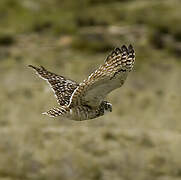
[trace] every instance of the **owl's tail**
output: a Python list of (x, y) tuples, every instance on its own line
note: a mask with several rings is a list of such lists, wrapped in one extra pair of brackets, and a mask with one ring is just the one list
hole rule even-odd
[(43, 114), (48, 115), (50, 117), (54, 117), (63, 116), (67, 113), (68, 113), (70, 109), (66, 106), (61, 106), (59, 107), (53, 108), (46, 112), (42, 113)]

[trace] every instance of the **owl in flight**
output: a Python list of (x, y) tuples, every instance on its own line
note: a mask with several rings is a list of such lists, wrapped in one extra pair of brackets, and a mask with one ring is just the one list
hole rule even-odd
[(132, 69), (134, 65), (135, 58), (135, 54), (132, 45), (129, 45), (127, 48), (124, 44), (121, 48), (117, 48), (108, 56), (103, 64), (86, 79), (82, 82), (78, 83), (74, 81), (46, 70), (43, 66), (35, 67), (29, 64), (29, 67), (33, 68), (39, 76), (48, 82), (54, 92), (56, 98), (59, 105), (58, 107), (53, 108), (48, 111), (43, 113), (51, 117), (56, 117), (61, 116), (70, 119), (78, 121), (93, 119), (103, 115), (107, 112), (112, 112), (112, 106), (109, 102), (105, 101), (106, 96), (112, 91), (117, 88), (121, 87), (124, 83), (126, 79), (128, 74)]

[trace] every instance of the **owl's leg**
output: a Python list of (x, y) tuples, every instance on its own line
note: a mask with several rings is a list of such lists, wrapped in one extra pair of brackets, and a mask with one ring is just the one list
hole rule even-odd
[(43, 114), (48, 115), (49, 117), (53, 117), (64, 116), (68, 111), (69, 113), (69, 108), (66, 106), (61, 106), (59, 107), (53, 108), (46, 112), (42, 113)]

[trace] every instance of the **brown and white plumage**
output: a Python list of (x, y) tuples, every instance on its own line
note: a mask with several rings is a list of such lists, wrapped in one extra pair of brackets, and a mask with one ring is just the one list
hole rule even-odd
[(41, 78), (45, 79), (49, 83), (53, 90), (57, 99), (58, 103), (61, 107), (54, 108), (45, 113), (46, 114), (52, 117), (61, 116), (67, 117), (71, 119), (77, 120), (81, 120), (92, 119), (103, 115), (107, 111), (112, 111), (112, 105), (106, 101), (104, 101), (105, 97), (113, 90), (122, 86), (124, 83), (128, 74), (132, 70), (134, 63), (135, 59), (135, 55), (133, 47), (129, 44), (128, 48), (124, 45), (120, 48), (116, 48), (106, 59), (103, 65), (102, 65), (86, 79), (81, 83), (79, 84), (72, 80), (67, 79), (62, 76), (57, 75), (48, 71), (42, 67), (38, 68), (31, 65), (28, 66), (32, 67), (38, 73)]
[(69, 101), (72, 94), (75, 89), (77, 88), (78, 84), (78, 83), (72, 80), (64, 78), (64, 77), (51, 72), (46, 70), (44, 67), (40, 66), (40, 68), (29, 65), (29, 67), (33, 68), (39, 76), (40, 77), (45, 80), (49, 83), (52, 89), (53, 90), (58, 103), (61, 106), (70, 104), (69, 103)]

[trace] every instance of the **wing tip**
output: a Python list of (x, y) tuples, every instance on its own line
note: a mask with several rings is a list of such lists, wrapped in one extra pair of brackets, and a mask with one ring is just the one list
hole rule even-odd
[(35, 69), (36, 67), (32, 65), (28, 65), (28, 67)]
[(127, 45), (129, 46), (124, 45), (123, 44), (121, 48), (122, 52), (126, 51), (128, 53), (134, 52), (134, 49), (132, 44)]
[(134, 53), (134, 49), (131, 43), (128, 47), (129, 54), (130, 53)]
[(125, 54), (134, 53), (134, 49), (132, 44), (129, 44), (127, 47), (124, 43), (121, 47), (122, 48), (116, 47), (107, 58), (106, 60), (110, 59), (109, 58), (114, 56), (117, 55), (127, 53)]
[(45, 70), (46, 70), (43, 66), (39, 66), (39, 68), (32, 65), (29, 65), (27, 66), (36, 70), (38, 69)]
[(128, 49), (126, 46), (127, 45), (122, 45), (121, 48), (122, 52), (125, 52), (126, 51), (127, 53)]

